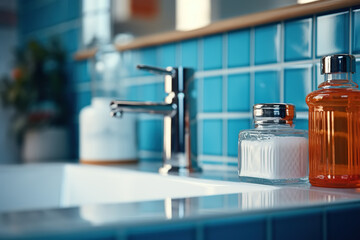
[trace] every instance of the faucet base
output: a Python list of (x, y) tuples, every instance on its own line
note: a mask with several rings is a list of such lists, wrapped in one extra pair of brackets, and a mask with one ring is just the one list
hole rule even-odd
[(159, 173), (161, 174), (176, 173), (185, 174), (189, 173), (200, 172), (202, 171), (201, 168), (197, 167), (196, 168), (192, 167), (187, 167), (173, 166), (169, 164), (165, 164), (160, 168), (159, 169)]

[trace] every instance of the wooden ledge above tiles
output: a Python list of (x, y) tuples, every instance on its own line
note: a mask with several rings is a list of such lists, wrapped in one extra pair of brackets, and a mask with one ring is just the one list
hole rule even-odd
[[(285, 20), (334, 10), (338, 9), (351, 7), (356, 5), (360, 5), (360, 0), (323, 0), (321, 1), (313, 2), (306, 4), (297, 5), (280, 8), (261, 12), (242, 16), (216, 22), (201, 28), (189, 31), (175, 31), (151, 35), (137, 38), (133, 41), (125, 45), (117, 45), (115, 46), (117, 50), (122, 51), (146, 47), (180, 41), (193, 38), (202, 37), (208, 35), (256, 26)], [(80, 50), (74, 56), (74, 60), (84, 60), (92, 57), (96, 54), (96, 49)]]

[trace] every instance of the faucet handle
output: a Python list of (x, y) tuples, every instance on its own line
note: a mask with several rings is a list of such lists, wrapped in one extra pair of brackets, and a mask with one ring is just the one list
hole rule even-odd
[(137, 65), (137, 67), (138, 69), (147, 71), (157, 74), (171, 75), (169, 76), (174, 77), (176, 76), (176, 71), (175, 69), (171, 67), (167, 67), (166, 69), (162, 68), (156, 67), (145, 65)]
[(151, 66), (143, 65), (137, 65), (138, 70), (139, 69), (144, 70), (155, 73), (156, 74), (161, 74), (165, 75), (165, 83), (164, 81), (165, 87), (165, 92), (167, 93), (176, 92), (180, 92), (184, 91), (184, 68), (180, 66), (180, 67), (177, 68), (173, 67), (168, 67), (165, 69)]

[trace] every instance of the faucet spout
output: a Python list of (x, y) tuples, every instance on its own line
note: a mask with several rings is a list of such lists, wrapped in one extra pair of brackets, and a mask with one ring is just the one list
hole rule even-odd
[(173, 103), (162, 103), (146, 102), (124, 101), (118, 101), (114, 100), (116, 101), (111, 101), (110, 105), (111, 113), (110, 111), (111, 116), (116, 117), (121, 117), (124, 112), (142, 113), (157, 114), (161, 114), (165, 116), (169, 116), (171, 117), (175, 115), (177, 111), (177, 105)]
[(148, 71), (157, 74), (165, 75), (164, 89), (167, 94), (163, 102), (158, 103), (152, 102), (118, 101), (112, 101), (110, 104), (111, 112), (111, 116), (116, 117), (121, 117), (123, 113), (128, 112), (140, 113), (159, 114), (163, 115), (163, 165), (159, 170), (160, 173), (178, 172), (192, 172), (201, 171), (201, 169), (198, 165), (196, 159), (191, 158), (191, 145), (189, 111), (187, 100), (186, 78), (193, 72), (191, 69), (186, 69), (180, 66), (175, 68), (175, 67), (160, 68), (151, 66), (142, 65), (138, 65), (138, 69)]

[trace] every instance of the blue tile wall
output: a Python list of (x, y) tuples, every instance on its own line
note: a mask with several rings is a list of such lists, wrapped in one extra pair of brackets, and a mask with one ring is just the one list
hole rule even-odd
[(306, 95), (312, 91), (312, 66), (311, 65), (307, 66), (297, 66), (290, 68), (286, 68), (284, 71), (284, 87), (285, 97), (284, 95), (285, 102), (295, 104), (296, 111), (305, 111), (308, 109), (307, 105), (305, 101)]
[(237, 31), (229, 32), (228, 35), (228, 67), (230, 68), (234, 67), (249, 66), (250, 62), (250, 31), (248, 30), (239, 30), (241, 31)]
[(250, 109), (250, 74), (248, 73), (244, 73), (240, 74), (228, 75), (227, 86), (227, 111), (230, 112), (239, 112), (243, 111), (248, 112)]
[(203, 66), (204, 70), (218, 69), (222, 68), (223, 60), (222, 61), (223, 51), (223, 39), (221, 34), (217, 35), (214, 35), (206, 37), (203, 40)]
[(260, 64), (276, 63), (276, 62), (280, 61), (280, 36), (281, 32), (280, 24), (270, 24), (272, 25), (261, 26), (255, 28), (255, 51), (254, 55), (255, 59), (255, 64), (259, 65)]
[(250, 119), (229, 119), (227, 123), (227, 155), (229, 156), (236, 157), (238, 154), (238, 135), (240, 131), (241, 130), (250, 128)]
[(279, 73), (276, 71), (262, 71), (260, 72), (256, 72), (255, 75), (255, 98), (254, 96), (255, 101), (254, 102), (255, 104), (260, 103), (272, 103), (279, 102), (280, 100), (279, 78)]
[(352, 34), (353, 38), (352, 37), (353, 49), (353, 53), (360, 53), (360, 9), (357, 9), (353, 10), (353, 20), (352, 24), (353, 24)]
[(222, 77), (220, 76), (214, 76), (216, 77), (212, 77), (204, 78), (203, 83), (203, 111), (206, 112), (221, 112), (222, 110)]
[(176, 45), (174, 44), (169, 44), (161, 46), (160, 45), (158, 52), (158, 66), (164, 68), (168, 67), (169, 66), (174, 66), (178, 65), (176, 61)]
[(203, 154), (208, 155), (222, 155), (223, 148), (222, 147), (222, 129), (223, 125), (221, 120), (215, 119), (211, 119), (207, 120), (204, 120), (203, 123)]
[(321, 15), (316, 18), (317, 23), (316, 30), (317, 34), (316, 43), (316, 52), (318, 57), (331, 54), (348, 53), (349, 51), (349, 11), (335, 13), (327, 15)]
[(312, 56), (312, 18), (307, 18), (305, 19), (285, 22), (285, 27), (284, 25), (285, 30), (284, 45), (285, 43), (284, 50), (284, 55), (285, 61), (301, 60), (306, 59), (310, 59)]
[(137, 125), (138, 135), (138, 146), (140, 150), (147, 151), (160, 152), (162, 151), (163, 143), (162, 145), (163, 137), (163, 121), (161, 120), (154, 120), (146, 119), (144, 120), (139, 120)]
[(198, 39), (192, 39), (194, 40), (190, 40), (181, 42), (180, 47), (181, 45), (181, 65), (185, 67), (192, 68), (195, 70), (199, 69), (198, 68)]

